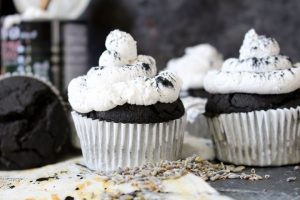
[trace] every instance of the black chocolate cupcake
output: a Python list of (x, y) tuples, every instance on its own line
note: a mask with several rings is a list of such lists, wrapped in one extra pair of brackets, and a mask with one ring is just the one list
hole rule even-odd
[(67, 115), (60, 97), (57, 91), (49, 84), (35, 77), (18, 75), (14, 76), (6, 75), (0, 78), (0, 166), (3, 169), (22, 169), (36, 167), (51, 163), (55, 161), (60, 153), (65, 143), (69, 133), (69, 123)]
[(257, 35), (254, 30), (250, 30), (245, 36), (243, 44), (240, 49), (240, 54), (239, 58), (231, 58), (226, 60), (223, 65), (221, 70), (209, 72), (205, 79), (204, 84), (206, 90), (212, 93), (206, 105), (206, 114), (208, 117), (209, 127), (213, 136), (217, 152), (217, 156), (220, 160), (230, 162), (237, 164), (267, 166), (293, 164), (300, 162), (300, 133), (299, 129), (300, 111), (300, 68), (292, 63), (290, 58), (280, 54), (280, 49), (278, 44), (275, 39), (267, 37), (263, 35)]
[(223, 62), (222, 55), (218, 52), (216, 48), (215, 48), (209, 44), (200, 44), (195, 46), (186, 48), (185, 51), (185, 55), (181, 57), (172, 59), (167, 63), (167, 67), (166, 69), (171, 71), (177, 74), (181, 78), (183, 83), (182, 87), (181, 96), (183, 97), (187, 96), (196, 97), (207, 99), (210, 94), (204, 89), (203, 84), (204, 78), (208, 71), (220, 68)]
[(83, 154), (87, 166), (92, 169), (109, 171), (117, 169), (119, 167), (129, 167), (138, 166), (148, 162), (157, 162), (161, 160), (170, 160), (179, 159), (183, 137), (184, 119), (184, 108), (179, 96), (181, 82), (174, 74), (167, 72), (163, 72), (156, 75), (156, 68), (155, 61), (152, 57), (143, 55), (137, 55), (136, 41), (128, 34), (118, 30), (114, 30), (107, 36), (106, 43), (107, 50), (102, 53), (99, 60), (99, 66), (91, 68), (87, 75), (76, 78), (71, 81), (68, 88), (69, 101), (73, 109), (72, 115), (74, 120), (76, 129), (79, 136)]

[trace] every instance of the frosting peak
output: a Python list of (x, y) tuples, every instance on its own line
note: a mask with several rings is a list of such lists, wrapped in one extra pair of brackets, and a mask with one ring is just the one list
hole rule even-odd
[(185, 90), (197, 88), (203, 88), (203, 81), (204, 77), (209, 70), (216, 69), (221, 66), (223, 61), (222, 56), (214, 47), (208, 44), (200, 44), (195, 46), (186, 48), (185, 51), (185, 55), (179, 58), (175, 58), (170, 60), (167, 64), (167, 69), (175, 73), (182, 79), (183, 83), (182, 89)]
[[(105, 44), (106, 47), (108, 51), (115, 52), (113, 53), (117, 52), (122, 59), (124, 63), (127, 63), (136, 59), (137, 57), (137, 47), (136, 42), (131, 35), (125, 32), (119, 30), (115, 30), (111, 32), (110, 32), (106, 39)], [(101, 63), (99, 63), (99, 66), (101, 66)]]
[(157, 70), (155, 61), (151, 56), (143, 55), (137, 55), (136, 41), (127, 33), (118, 30), (114, 30), (108, 35), (105, 43), (107, 50), (103, 52), (99, 59), (99, 66), (91, 68), (86, 75), (74, 79), (69, 83), (68, 92), (69, 101), (73, 109), (81, 113), (85, 113), (93, 111), (107, 111), (119, 105), (127, 104), (144, 105), (151, 105), (158, 102), (167, 103), (175, 102), (178, 98), (181, 85), (180, 79), (174, 74), (165, 71), (156, 75)]
[(244, 93), (267, 94), (279, 94), (291, 92), (300, 88), (300, 70), (299, 66), (293, 65), (291, 60), (288, 56), (280, 55), (280, 48), (276, 40), (262, 35), (257, 35), (255, 31), (252, 29), (246, 33), (243, 43), (240, 49), (240, 54), (239, 59), (235, 58), (228, 58), (223, 64), (221, 70), (209, 72), (205, 78), (204, 82), (204, 86), (207, 91), (211, 93), (218, 93), (222, 94), (231, 93)]
[(259, 58), (270, 56), (278, 55), (280, 51), (280, 49), (279, 45), (275, 39), (267, 37), (263, 35), (258, 35), (253, 28), (245, 34), (245, 37), (242, 45), (239, 51), (240, 54), (239, 59), (245, 59), (254, 57)]

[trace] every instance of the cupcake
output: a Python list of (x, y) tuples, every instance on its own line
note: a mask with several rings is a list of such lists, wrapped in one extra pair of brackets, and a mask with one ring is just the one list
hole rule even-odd
[(206, 99), (208, 97), (209, 93), (204, 90), (203, 85), (203, 81), (205, 76), (209, 70), (217, 69), (221, 67), (223, 60), (222, 55), (214, 47), (209, 44), (200, 44), (195, 46), (186, 48), (185, 51), (185, 55), (181, 57), (171, 59), (167, 64), (167, 70), (171, 71), (177, 74), (182, 80), (182, 88), (181, 95), (182, 97), (189, 96), (202, 98)]
[(209, 134), (207, 122), (203, 114), (205, 111), (205, 106), (209, 93), (204, 90), (203, 83), (204, 78), (208, 71), (220, 68), (223, 62), (222, 55), (212, 46), (208, 44), (200, 44), (193, 47), (189, 47), (185, 49), (185, 55), (179, 58), (171, 59), (167, 64), (167, 69), (177, 74), (182, 79), (183, 83), (181, 94), (183, 103), (187, 114), (187, 120), (186, 133), (184, 144), (183, 155), (186, 157), (194, 153), (201, 156), (206, 159), (214, 159), (214, 152), (210, 134)]
[(239, 58), (231, 58), (226, 60), (222, 66), (221, 70), (209, 72), (205, 78), (204, 83), (205, 89), (211, 94), (206, 105), (206, 114), (208, 118), (209, 128), (214, 140), (217, 152), (217, 157), (222, 161), (253, 166), (277, 166), (298, 163), (300, 162), (300, 133), (298, 128), (300, 117), (300, 70), (299, 65), (294, 65), (289, 57), (280, 54), (280, 47), (275, 39), (264, 36), (257, 35), (255, 31), (252, 29), (246, 33), (240, 52)]
[(69, 130), (70, 128), (67, 113), (61, 97), (56, 89), (51, 85), (40, 78), (27, 75), (5, 75), (0, 77), (0, 125), (1, 129), (0, 140), (0, 168), (9, 170), (33, 168), (52, 163), (57, 161), (63, 150), (70, 133)]
[(70, 104), (73, 110), (72, 115), (80, 142), (84, 159), (86, 164), (90, 169), (108, 171), (114, 170), (120, 167), (129, 167), (138, 166), (148, 162), (157, 162), (161, 160), (171, 160), (178, 159), (180, 155), (183, 138), (184, 120), (185, 121), (183, 104), (179, 98), (181, 83), (180, 79), (175, 75), (169, 72), (164, 71), (156, 75), (156, 67), (155, 60), (149, 56), (137, 54), (136, 42), (130, 34), (118, 30), (114, 30), (107, 36), (105, 44), (107, 49), (102, 54), (99, 59), (99, 66), (91, 68), (86, 75), (73, 79), (70, 83), (68, 89), (68, 95)]

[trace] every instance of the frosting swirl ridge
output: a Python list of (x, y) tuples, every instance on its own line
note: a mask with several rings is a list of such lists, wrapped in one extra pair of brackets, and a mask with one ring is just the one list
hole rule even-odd
[(267, 94), (279, 94), (291, 92), (300, 88), (300, 68), (293, 64), (290, 58), (287, 56), (280, 54), (280, 48), (276, 40), (272, 38), (269, 38), (263, 35), (257, 35), (255, 31), (252, 29), (246, 33), (243, 43), (240, 49), (240, 54), (239, 58), (228, 58), (223, 64), (221, 70), (209, 72), (205, 78), (204, 82), (204, 86), (207, 91), (211, 93), (218, 93), (222, 94), (231, 93), (244, 93)]

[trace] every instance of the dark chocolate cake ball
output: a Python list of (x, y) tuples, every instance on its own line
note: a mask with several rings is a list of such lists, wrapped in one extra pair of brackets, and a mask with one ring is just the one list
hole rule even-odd
[(59, 96), (51, 87), (41, 80), (32, 77), (24, 76), (12, 76), (3, 78), (0, 81), (0, 164), (0, 168), (5, 169), (22, 169), (36, 167), (54, 162), (61, 151), (70, 131), (68, 119), (62, 103)]

